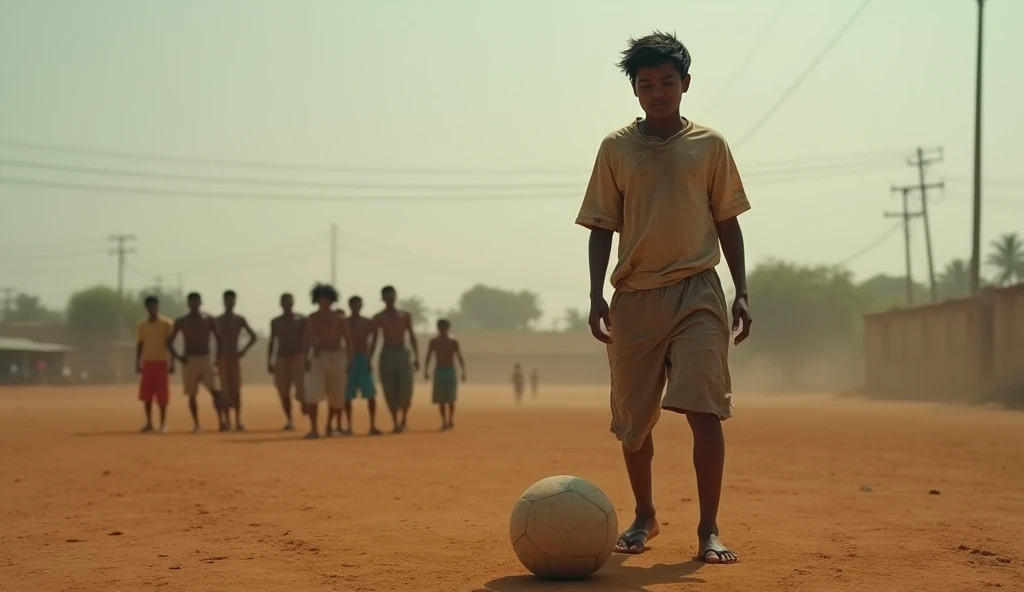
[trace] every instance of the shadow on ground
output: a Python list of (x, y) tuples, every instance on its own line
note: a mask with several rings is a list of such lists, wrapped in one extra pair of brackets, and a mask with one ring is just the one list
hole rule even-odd
[(609, 562), (595, 575), (583, 581), (569, 582), (546, 581), (531, 575), (506, 576), (488, 582), (472, 592), (512, 592), (544, 590), (578, 590), (614, 592), (649, 592), (648, 586), (672, 584), (703, 583), (704, 580), (691, 576), (704, 565), (697, 561), (689, 561), (677, 564), (659, 564), (649, 567), (632, 567), (624, 564), (630, 556), (624, 555), (613, 555)]

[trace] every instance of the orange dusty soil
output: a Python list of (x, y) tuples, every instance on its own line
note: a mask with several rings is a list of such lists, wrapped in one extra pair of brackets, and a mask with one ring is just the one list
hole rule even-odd
[[(507, 390), (467, 385), (453, 432), (438, 433), (439, 420), (424, 391), (418, 391), (408, 433), (399, 436), (335, 438), (309, 442), (278, 430), (284, 421), (270, 388), (254, 386), (244, 392), (247, 433), (192, 435), (183, 396), (172, 397), (169, 435), (139, 435), (142, 413), (130, 387), (0, 389), (0, 590), (65, 591), (465, 591), (574, 590), (605, 591), (754, 590), (763, 591), (935, 591), (1024, 590), (1024, 415), (1004, 411), (814, 397), (738, 397), (737, 417), (727, 422), (728, 456), (721, 521), (723, 540), (741, 554), (741, 564), (710, 567), (694, 562), (697, 507), (686, 420), (666, 414), (656, 432), (655, 488), (663, 533), (644, 556), (616, 556), (588, 582), (555, 585), (534, 579), (518, 564), (508, 541), (507, 522), (512, 505), (524, 489), (541, 477), (569, 473), (591, 480), (605, 491), (617, 506), (621, 527), (631, 520), (632, 501), (616, 441), (607, 431), (606, 395), (601, 389), (548, 391), (515, 407)], [(356, 429), (366, 433), (365, 405), (357, 403)], [(209, 400), (200, 406), (207, 428), (214, 426)]]

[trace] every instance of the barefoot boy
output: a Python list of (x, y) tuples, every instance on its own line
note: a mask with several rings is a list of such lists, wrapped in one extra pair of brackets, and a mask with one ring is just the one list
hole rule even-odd
[(332, 286), (318, 283), (311, 292), (312, 301), (319, 308), (307, 318), (307, 344), (311, 351), (310, 366), (310, 382), (305, 392), (306, 411), (312, 428), (305, 438), (314, 439), (319, 437), (317, 422), (319, 400), (324, 398), (328, 400), (329, 411), (324, 435), (333, 436), (333, 420), (340, 417), (344, 403), (347, 370), (351, 364), (347, 321), (332, 309), (338, 298), (338, 294)]
[(306, 319), (293, 311), (294, 299), (290, 293), (281, 294), (280, 303), (283, 313), (271, 321), (268, 349), (268, 371), (273, 377), (286, 418), (284, 430), (291, 431), (295, 429), (292, 413), (291, 391), (294, 390), (294, 395), (300, 406), (304, 405), (303, 389), (305, 384), (306, 358), (307, 349), (305, 345), (306, 329)]
[[(418, 348), (410, 313), (396, 309), (396, 290), (391, 286), (385, 286), (381, 292), (386, 309), (373, 316), (373, 337), (370, 348), (371, 359), (376, 347), (378, 331), (384, 335), (378, 367), (384, 396), (394, 423), (393, 433), (403, 432), (407, 427), (407, 415), (411, 404), (414, 370), (419, 371)], [(405, 341), (406, 334), (408, 334), (412, 350), (412, 360)]]
[[(229, 415), (231, 408), (235, 413), (235, 429), (240, 432), (245, 430), (240, 418), (241, 404), (241, 360), (258, 339), (244, 317), (235, 313), (236, 293), (232, 290), (227, 290), (223, 294), (224, 313), (215, 319), (218, 334), (221, 339), (221, 351), (218, 360), (218, 372), (225, 397), (225, 415)], [(244, 330), (248, 334), (248, 340), (245, 346), (239, 349), (239, 337)], [(225, 417), (230, 430), (230, 417)]]
[(344, 412), (346, 416), (350, 433), (352, 429), (352, 402), (361, 394), (367, 401), (370, 425), (369, 435), (381, 435), (375, 424), (376, 404), (376, 392), (371, 369), (369, 353), (369, 339), (373, 329), (373, 323), (371, 319), (361, 316), (362, 300), (360, 296), (354, 296), (349, 299), (350, 315), (348, 319), (349, 333), (351, 337), (352, 359), (352, 368), (348, 375)]
[(140, 376), (139, 389), (139, 398), (144, 404), (146, 423), (141, 432), (153, 432), (152, 413), (152, 403), (156, 399), (160, 416), (160, 433), (166, 433), (166, 412), (169, 401), (169, 375), (174, 373), (174, 360), (170, 355), (168, 344), (173, 331), (173, 323), (170, 319), (159, 314), (159, 299), (152, 295), (146, 297), (144, 301), (148, 316), (137, 325), (136, 370)]
[[(218, 385), (218, 378), (214, 366), (211, 362), (210, 340), (213, 339), (216, 345), (218, 359), (221, 344), (213, 318), (201, 311), (201, 296), (193, 291), (187, 297), (188, 313), (175, 321), (168, 345), (172, 355), (182, 363), (182, 375), (185, 393), (189, 398), (189, 409), (194, 422), (193, 434), (201, 432), (196, 399), (200, 384), (204, 386), (211, 394), (218, 417), (218, 421), (221, 431), (228, 431), (227, 412)], [(184, 347), (184, 355), (179, 355), (174, 348), (173, 342), (179, 332), (183, 335)]]
[(464, 383), (466, 379), (465, 364), (458, 342), (449, 336), (450, 322), (444, 318), (437, 322), (438, 335), (430, 340), (424, 364), (425, 370), (425, 379), (430, 380), (430, 363), (432, 356), (436, 354), (436, 364), (434, 372), (432, 403), (438, 404), (442, 419), (442, 425), (441, 430), (447, 430), (454, 427), (453, 420), (458, 382), (455, 365), (456, 358), (461, 372), (461, 379)]
[[(699, 498), (698, 557), (708, 563), (734, 563), (738, 557), (720, 541), (717, 519), (722, 483), (725, 447), (721, 422), (732, 415), (731, 384), (727, 361), (730, 334), (724, 293), (715, 267), (720, 261), (719, 243), (729, 266), (737, 295), (732, 308), (737, 344), (747, 337), (750, 325), (742, 234), (736, 217), (751, 208), (727, 143), (719, 133), (681, 117), (678, 105), (690, 84), (688, 51), (674, 36), (658, 32), (630, 43), (619, 65), (629, 79), (646, 117), (608, 135), (602, 142), (576, 223), (590, 229), (589, 262), (591, 285), (590, 327), (595, 337), (607, 345), (611, 376), (612, 430), (622, 443), (626, 467), (635, 500), (636, 518), (617, 540), (616, 551), (639, 554), (659, 531), (652, 495), (651, 467), (654, 450), (651, 432), (662, 409), (685, 414), (694, 438), (693, 456)], [(618, 260), (611, 277), (614, 292), (610, 309), (602, 294), (613, 232), (620, 232)]]

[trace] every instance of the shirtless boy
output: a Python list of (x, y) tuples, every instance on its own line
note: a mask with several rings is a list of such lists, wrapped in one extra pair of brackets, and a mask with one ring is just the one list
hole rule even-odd
[(268, 372), (274, 377), (274, 381), (287, 421), (283, 429), (292, 432), (295, 428), (292, 413), (291, 391), (294, 390), (294, 395), (300, 406), (304, 405), (303, 389), (305, 385), (306, 357), (307, 348), (305, 344), (306, 332), (305, 317), (293, 312), (294, 300), (292, 293), (281, 294), (280, 303), (283, 313), (270, 322), (270, 335), (267, 354)]
[[(228, 290), (223, 293), (224, 313), (215, 319), (218, 334), (221, 339), (221, 348), (218, 360), (218, 371), (225, 400), (225, 416), (233, 408), (235, 412), (235, 429), (240, 432), (245, 430), (240, 418), (241, 402), (241, 360), (258, 339), (244, 317), (235, 313), (236, 293), (232, 290)], [(239, 338), (243, 330), (248, 334), (248, 340), (245, 346), (239, 349)], [(227, 424), (230, 430), (230, 418), (226, 417)]]
[(311, 430), (305, 437), (312, 440), (319, 437), (317, 422), (319, 400), (327, 398), (329, 413), (325, 428), (325, 436), (334, 435), (332, 420), (340, 417), (344, 406), (347, 369), (351, 366), (351, 349), (347, 321), (332, 309), (338, 298), (338, 293), (331, 285), (317, 284), (311, 292), (311, 300), (319, 308), (306, 318), (307, 346), (310, 351), (310, 380), (305, 396), (306, 411), (310, 421)]
[(361, 393), (362, 397), (367, 400), (370, 425), (369, 435), (380, 435), (381, 431), (375, 426), (376, 402), (376, 391), (373, 379), (369, 353), (369, 338), (374, 329), (372, 320), (361, 315), (363, 302), (360, 296), (354, 296), (349, 299), (350, 315), (348, 319), (349, 333), (351, 337), (352, 367), (348, 375), (344, 412), (346, 416), (350, 434), (352, 430), (352, 403)]
[[(371, 359), (376, 348), (379, 333), (383, 334), (383, 343), (378, 364), (380, 379), (385, 398), (394, 424), (393, 433), (399, 433), (407, 429), (407, 415), (411, 404), (414, 370), (419, 371), (418, 348), (410, 313), (396, 309), (396, 290), (391, 286), (386, 286), (380, 291), (386, 308), (374, 316), (372, 330), (373, 334), (369, 355)], [(404, 341), (408, 333), (412, 351), (412, 359)]]
[[(175, 320), (172, 333), (168, 341), (168, 346), (172, 355), (182, 364), (182, 374), (185, 393), (189, 398), (189, 409), (194, 422), (193, 434), (201, 432), (196, 399), (201, 384), (210, 392), (216, 410), (221, 431), (228, 431), (227, 413), (218, 384), (218, 377), (211, 361), (210, 338), (216, 343), (218, 358), (221, 344), (213, 318), (201, 311), (201, 296), (194, 291), (186, 296), (189, 313)], [(183, 335), (184, 347), (184, 355), (178, 355), (173, 342), (179, 333)]]
[[(628, 477), (634, 497), (635, 518), (617, 540), (615, 550), (624, 553), (643, 553), (648, 541), (660, 533), (652, 495), (653, 430), (663, 410), (685, 415), (693, 436), (693, 459), (699, 503), (698, 558), (706, 563), (732, 564), (738, 556), (719, 539), (718, 512), (722, 489), (725, 446), (722, 422), (732, 416), (731, 381), (728, 364), (730, 327), (724, 291), (715, 269), (724, 253), (735, 288), (732, 315), (733, 345), (748, 337), (750, 326), (743, 237), (737, 217), (751, 208), (728, 144), (721, 134), (680, 115), (681, 98), (690, 86), (690, 53), (675, 36), (657, 32), (639, 39), (631, 39), (619, 65), (646, 115), (604, 137), (575, 223), (589, 229), (590, 327), (594, 337), (607, 345), (611, 379), (611, 430), (621, 442)], [(610, 279), (614, 290), (610, 306), (603, 292), (614, 232), (619, 232), (618, 259)]]
[(455, 427), (453, 421), (458, 383), (455, 365), (456, 358), (461, 372), (461, 379), (464, 383), (466, 379), (465, 364), (458, 341), (449, 337), (450, 323), (447, 319), (439, 319), (437, 323), (438, 335), (430, 340), (424, 364), (425, 370), (425, 379), (430, 380), (430, 363), (432, 356), (436, 355), (432, 397), (433, 403), (437, 404), (442, 418), (442, 431)]

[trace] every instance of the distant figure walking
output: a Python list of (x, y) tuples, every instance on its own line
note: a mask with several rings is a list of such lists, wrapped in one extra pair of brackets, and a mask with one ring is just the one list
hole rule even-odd
[(515, 400), (517, 404), (521, 402), (525, 386), (525, 378), (519, 363), (516, 363), (514, 367), (513, 373), (511, 378), (515, 396)]
[(537, 369), (533, 369), (530, 378), (530, 384), (532, 397), (535, 398), (537, 397), (539, 385), (539, 375)]

